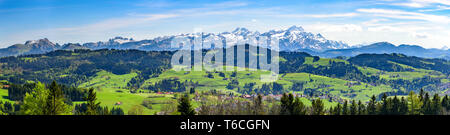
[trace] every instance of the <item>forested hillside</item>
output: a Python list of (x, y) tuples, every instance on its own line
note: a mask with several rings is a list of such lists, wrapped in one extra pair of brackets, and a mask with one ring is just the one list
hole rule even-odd
[[(174, 111), (174, 106), (169, 106), (177, 97), (177, 93), (187, 92), (193, 94), (198, 93), (193, 103), (195, 108), (201, 106), (200, 97), (210, 100), (218, 100), (209, 96), (204, 97), (204, 92), (211, 93), (222, 93), (234, 97), (242, 97), (259, 94), (279, 100), (280, 95), (288, 92), (301, 95), (303, 101), (307, 103), (317, 98), (322, 99), (326, 106), (331, 107), (352, 100), (364, 102), (370, 102), (372, 95), (380, 99), (384, 96), (405, 96), (411, 91), (418, 92), (422, 90), (431, 94), (445, 95), (449, 93), (450, 84), (449, 77), (450, 61), (442, 59), (429, 59), (407, 56), (400, 54), (363, 54), (349, 58), (322, 58), (302, 52), (280, 52), (280, 78), (274, 82), (270, 83), (260, 81), (260, 75), (269, 73), (259, 69), (256, 71), (174, 71), (169, 63), (174, 52), (165, 51), (112, 50), (104, 49), (102, 50), (60, 50), (42, 54), (0, 58), (0, 80), (7, 85), (4, 89), (9, 91), (2, 98), (7, 101), (24, 101), (25, 94), (33, 92), (37, 82), (48, 84), (55, 80), (59, 84), (68, 101), (85, 102), (84, 96), (88, 95), (88, 88), (94, 88), (98, 93), (98, 98), (102, 105), (110, 108), (117, 107), (123, 108), (126, 113), (134, 113), (140, 109), (145, 114), (166, 114)], [(249, 54), (247, 49), (246, 59), (246, 67), (234, 67), (237, 68), (247, 68)]]
[(144, 76), (147, 80), (150, 75), (160, 73), (165, 70), (170, 68), (170, 59), (173, 52), (157, 52), (159, 51), (149, 52), (133, 50), (97, 50), (93, 51), (87, 50), (75, 50), (73, 51), (60, 50), (44, 54), (30, 55), (14, 57), (5, 57), (0, 59), (2, 79), (7, 80), (13, 83), (23, 83), (29, 80), (33, 81), (37, 80), (42, 82), (49, 83), (53, 80), (55, 80), (63, 84), (76, 86), (86, 81), (98, 72), (103, 70), (117, 74), (127, 74), (131, 72), (138, 72), (140, 76)]

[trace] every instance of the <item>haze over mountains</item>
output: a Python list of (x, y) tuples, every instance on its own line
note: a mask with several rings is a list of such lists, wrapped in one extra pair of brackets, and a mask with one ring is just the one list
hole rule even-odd
[(320, 34), (315, 34), (304, 31), (303, 27), (295, 26), (289, 27), (291, 28), (280, 30), (272, 30), (264, 33), (260, 33), (257, 31), (250, 31), (245, 28), (237, 28), (231, 32), (224, 32), (216, 34), (212, 33), (207, 33), (183, 34), (172, 36), (165, 36), (152, 39), (137, 41), (131, 38), (116, 37), (105, 42), (93, 42), (81, 44), (77, 43), (69, 43), (62, 45), (53, 43), (46, 38), (32, 41), (28, 41), (24, 44), (16, 44), (4, 49), (0, 49), (0, 57), (21, 55), (46, 53), (54, 50), (93, 49), (135, 49), (149, 51), (153, 51), (176, 50), (176, 48), (171, 48), (170, 44), (173, 39), (179, 37), (188, 37), (192, 42), (194, 38), (202, 35), (203, 41), (212, 40), (222, 41), (227, 46), (231, 46), (237, 44), (237, 40), (246, 39), (252, 36), (258, 36), (277, 37), (280, 41), (280, 51), (301, 51), (316, 55), (323, 57), (352, 56), (364, 53), (374, 53), (378, 54), (387, 53), (401, 53), (406, 55), (430, 58), (441, 58), (450, 59), (450, 51), (442, 49), (428, 49), (415, 45), (402, 45), (396, 46), (387, 42), (382, 42), (371, 44), (366, 46), (352, 47), (343, 42), (339, 41), (328, 40)]
[(447, 50), (441, 49), (426, 49), (420, 46), (416, 45), (406, 45), (404, 44), (397, 46), (387, 42), (380, 42), (372, 44), (366, 46), (356, 47), (358, 48), (339, 49), (329, 50), (322, 52), (309, 52), (314, 55), (318, 55), (322, 57), (330, 57), (345, 56), (349, 57), (354, 56), (365, 53), (373, 53), (377, 54), (392, 53), (399, 53), (404, 54), (410, 56), (414, 56), (428, 58), (440, 58), (449, 59), (450, 61), (450, 51), (448, 48)]

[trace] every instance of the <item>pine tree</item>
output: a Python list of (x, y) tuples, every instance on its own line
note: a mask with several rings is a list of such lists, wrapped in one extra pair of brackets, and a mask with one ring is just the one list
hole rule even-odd
[(369, 115), (373, 115), (377, 114), (376, 109), (376, 96), (375, 98), (374, 94), (369, 102), (367, 109), (368, 108), (367, 110)]
[(342, 108), (342, 115), (348, 115), (349, 114), (348, 109), (348, 102), (349, 101), (345, 100)]
[(339, 102), (335, 108), (334, 107), (333, 115), (341, 115), (341, 105)]
[(292, 105), (293, 105), (292, 115), (306, 115), (306, 107), (298, 96), (297, 98), (296, 96), (295, 100)]
[(195, 88), (191, 87), (190, 90), (190, 94), (195, 94)]
[(408, 106), (409, 110), (409, 114), (412, 115), (420, 115), (420, 110), (422, 106), (423, 102), (420, 101), (420, 97), (417, 96), (414, 92), (415, 91), (410, 91), (409, 95), (408, 96), (409, 108)]
[(69, 114), (71, 110), (70, 111), (70, 106), (64, 103), (65, 99), (62, 91), (59, 85), (54, 81), (53, 81), (49, 87), (49, 94), (47, 98), (46, 105), (44, 112), (45, 115), (56, 115)]
[(403, 97), (401, 97), (401, 103), (399, 109), (399, 115), (406, 115), (408, 112), (408, 104), (407, 100)]
[(113, 115), (124, 115), (124, 112), (122, 108), (118, 107), (119, 108), (113, 107), (110, 112), (112, 116)]
[(350, 107), (350, 115), (356, 115), (357, 113), (357, 108), (358, 108), (355, 99), (354, 101), (353, 99), (352, 104)]
[(84, 99), (87, 101), (87, 109), (86, 114), (89, 115), (98, 115), (98, 111), (100, 107), (100, 102), (97, 102), (96, 93), (93, 88), (90, 88), (88, 92), (88, 96)]
[(424, 95), (425, 94), (423, 89), (421, 89), (419, 93), (419, 97), (420, 101), (423, 101)]
[(441, 107), (442, 109), (441, 104), (441, 100), (438, 94), (436, 94), (433, 96), (432, 105), (432, 110), (433, 114), (438, 115), (439, 115), (440, 111), (441, 113)]
[(430, 99), (429, 94), (427, 93), (425, 93), (425, 95), (422, 100), (423, 104), (422, 109), (422, 113), (426, 115), (432, 115), (433, 113), (432, 105)]
[(312, 103), (312, 115), (323, 115), (324, 113), (324, 104), (320, 98), (313, 100)]
[(449, 96), (445, 95), (441, 103), (441, 105), (444, 109), (445, 107), (445, 110), (450, 110), (449, 101), (448, 97)]
[(387, 115), (389, 114), (388, 110), (389, 112), (389, 107), (388, 109), (389, 103), (389, 99), (388, 101), (387, 96), (385, 92), (382, 97), (382, 103), (380, 111), (381, 116), (382, 115)]
[(254, 108), (253, 111), (254, 111), (253, 115), (263, 115), (264, 113), (263, 103), (262, 99), (262, 95), (261, 94), (257, 94), (259, 95), (253, 100), (253, 104)]
[(280, 114), (285, 115), (292, 115), (294, 108), (294, 98), (292, 94), (291, 93), (287, 94), (285, 92), (281, 98), (281, 107)]
[(365, 115), (365, 105), (363, 104), (362, 103), (360, 99), (358, 102), (358, 114), (356, 115)]
[(98, 107), (99, 111), (99, 115), (111, 115), (111, 113), (108, 107), (106, 105), (105, 107), (101, 108), (103, 107)]
[(189, 95), (187, 94), (186, 93), (183, 97), (182, 95), (178, 102), (178, 113), (179, 111), (181, 115), (195, 115), (195, 110), (193, 109), (191, 104), (190, 103)]
[(391, 101), (390, 109), (389, 110), (390, 114), (397, 115), (399, 115), (400, 102), (397, 97), (398, 96), (394, 96), (394, 97)]

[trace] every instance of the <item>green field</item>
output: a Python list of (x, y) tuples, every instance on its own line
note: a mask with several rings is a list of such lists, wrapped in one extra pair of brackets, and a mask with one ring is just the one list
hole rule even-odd
[[(126, 89), (127, 82), (137, 74), (133, 73), (121, 75), (117, 75), (105, 71), (101, 71), (87, 82), (80, 85), (81, 88), (94, 88), (97, 90), (98, 100), (101, 104), (110, 108), (115, 107), (121, 107), (126, 114), (134, 105), (143, 106), (142, 103), (145, 100), (151, 100), (153, 104), (151, 109), (145, 108), (144, 111), (145, 114), (153, 114), (160, 111), (164, 105), (171, 101), (175, 101), (172, 94), (158, 94), (150, 92), (147, 90), (140, 90), (146, 92), (140, 93), (130, 93), (130, 89)], [(225, 88), (229, 81), (226, 81), (216, 73), (214, 73), (214, 78), (206, 78), (207, 73), (203, 71), (193, 71), (189, 72), (185, 71), (180, 71), (168, 70), (156, 78), (152, 78), (146, 81), (147, 85), (163, 79), (176, 77), (182, 80), (189, 80), (198, 81), (202, 86), (197, 89), (200, 91), (214, 89), (225, 92), (236, 92), (233, 90), (229, 90)], [(241, 87), (246, 83), (256, 82), (259, 86), (263, 84), (259, 79), (260, 75), (263, 74), (270, 73), (267, 71), (238, 71), (236, 77), (239, 81)], [(287, 89), (295, 81), (307, 80), (307, 77), (311, 74), (301, 73), (297, 73), (293, 74), (288, 74), (284, 77), (279, 79), (277, 82), (284, 85)], [(315, 84), (322, 82), (338, 83), (345, 82), (344, 80), (334, 79), (321, 76), (312, 75), (312, 79), (317, 79), (316, 83), (312, 83), (307, 87), (314, 87)], [(335, 102), (324, 101), (326, 107), (328, 108), (336, 104)], [(311, 105), (311, 101), (305, 98), (301, 98), (307, 106)], [(230, 71), (223, 71), (226, 75), (227, 78), (233, 73)], [(193, 102), (194, 107), (199, 106), (199, 102)], [(116, 105), (119, 101), (122, 105)]]
[[(236, 96), (242, 96), (238, 89), (242, 90), (246, 93), (254, 93), (253, 89), (249, 91), (243, 87), (247, 84), (254, 83), (254, 88), (261, 88), (265, 84), (273, 83), (260, 80), (262, 75), (269, 75), (273, 72), (245, 68), (224, 66), (218, 69), (208, 71), (202, 70), (198, 71), (194, 70), (206, 67), (194, 67), (189, 71), (177, 71), (184, 66), (168, 66), (165, 60), (150, 63), (134, 59), (134, 55), (129, 54), (130, 58), (119, 61), (112, 60), (109, 65), (114, 69), (104, 68), (101, 61), (97, 61), (98, 56), (117, 58), (106, 54), (124, 55), (119, 52), (103, 52), (98, 52), (81, 53), (67, 52), (60, 56), (22, 57), (17, 60), (26, 63), (30, 63), (42, 61), (46, 62), (50, 59), (56, 59), (60, 61), (68, 60), (67, 63), (72, 63), (69, 68), (63, 66), (57, 67), (58, 63), (52, 64), (52, 68), (36, 69), (32, 73), (16, 67), (8, 67), (6, 63), (0, 63), (4, 67), (0, 73), (0, 77), (7, 78), (17, 76), (26, 77), (21, 82), (32, 82), (41, 76), (54, 79), (60, 79), (80, 88), (94, 88), (97, 92), (97, 97), (102, 106), (107, 106), (108, 108), (119, 107), (123, 109), (125, 114), (136, 107), (143, 108), (143, 114), (154, 114), (168, 109), (172, 109), (176, 104), (177, 95), (182, 93), (157, 93), (151, 90), (155, 83), (168, 79), (176, 80), (178, 84), (189, 87), (195, 84), (196, 94), (191, 94), (192, 104), (196, 107), (200, 106), (199, 96), (206, 99), (208, 103), (221, 103), (218, 98), (208, 94), (202, 95), (206, 92), (225, 95), (232, 93)], [(367, 102), (373, 95), (377, 96), (386, 92), (408, 91), (412, 89), (429, 88), (427, 89), (444, 88), (432, 92), (442, 94), (450, 89), (445, 87), (450, 83), (446, 69), (438, 69), (420, 64), (399, 64), (412, 61), (401, 61), (397, 63), (392, 60), (386, 60), (384, 65), (376, 65), (379, 63), (364, 63), (377, 56), (357, 61), (332, 58), (322, 58), (307, 56), (297, 54), (292, 57), (279, 57), (283, 64), (291, 60), (296, 67), (288, 67), (292, 65), (283, 65), (287, 73), (279, 74), (275, 82), (283, 86), (283, 91), (274, 92), (270, 90), (266, 93), (280, 94), (282, 92), (290, 92), (301, 96), (303, 103), (310, 107), (312, 99), (321, 98), (327, 109), (346, 100), (353, 100)], [(400, 79), (414, 82), (431, 80), (433, 84), (424, 84), (427, 86), (407, 87), (403, 86), (395, 89), (396, 84), (405, 85)], [(159, 57), (146, 57), (150, 54), (141, 53), (143, 59), (158, 58), (167, 59), (166, 55), (157, 53), (151, 54)], [(8, 91), (0, 88), (0, 101), (8, 101)], [(338, 77), (333, 73), (335, 69), (343, 70), (345, 68), (352, 68)], [(80, 72), (79, 69), (89, 69), (90, 73), (95, 73), (94, 75), (74, 74)], [(441, 64), (422, 59), (421, 63), (446, 67)], [(301, 84), (301, 91), (293, 91), (293, 84)], [(158, 87), (158, 91), (171, 91), (163, 89), (171, 86), (166, 86)], [(131, 88), (128, 83), (137, 83), (132, 85), (140, 88)], [(87, 56), (91, 57), (90, 61), (84, 60)], [(238, 100), (251, 100), (239, 97)], [(233, 88), (226, 88), (230, 83)], [(95, 64), (96, 68), (87, 65)], [(272, 103), (265, 102), (269, 107)], [(186, 83), (180, 84), (185, 81), (194, 83)], [(239, 85), (231, 84), (236, 81)], [(150, 68), (154, 64), (159, 66)], [(279, 95), (270, 95), (278, 98)], [(33, 75), (20, 75), (25, 73)], [(84, 102), (73, 102), (79, 104)], [(142, 64), (149, 64), (143, 67)], [(341, 62), (340, 64), (331, 64)]]
[[(214, 89), (219, 90), (228, 90), (225, 88), (229, 82), (233, 79), (237, 79), (239, 82), (239, 86), (243, 86), (247, 83), (256, 82), (258, 87), (264, 83), (260, 81), (260, 76), (264, 74), (270, 74), (270, 71), (249, 71), (247, 69), (238, 68), (240, 69), (235, 68), (238, 69), (236, 77), (231, 77), (231, 74), (235, 71), (220, 71), (216, 72), (212, 71), (211, 72), (214, 78), (210, 78), (206, 77), (208, 73), (204, 71), (176, 71), (173, 69), (163, 72), (159, 77), (150, 79), (145, 81), (143, 87), (145, 87), (163, 79), (176, 78), (180, 80), (180, 81), (191, 80), (195, 82), (200, 82), (198, 83), (204, 86), (198, 88), (198, 90), (210, 90)], [(223, 72), (225, 75), (225, 77), (220, 77), (218, 72)], [(238, 71), (240, 70), (246, 70), (248, 71)], [(223, 67), (226, 68), (228, 67)]]
[[(145, 108), (144, 110), (145, 114), (153, 114), (160, 111), (163, 105), (170, 101), (176, 101), (172, 98), (175, 95), (167, 94), (158, 95), (147, 90), (140, 89), (137, 91), (143, 91), (143, 93), (130, 93), (130, 90), (126, 88), (127, 82), (137, 75), (136, 73), (117, 75), (104, 71), (100, 71), (96, 76), (91, 78), (88, 82), (82, 84), (78, 87), (87, 88), (92, 87), (98, 90), (98, 98), (102, 105), (110, 107), (121, 107), (126, 112), (135, 105), (142, 106), (142, 102), (145, 100), (151, 100), (153, 104), (151, 109)], [(325, 93), (329, 93), (340, 98), (348, 100), (353, 100), (365, 102), (373, 95), (377, 95), (384, 92), (388, 92), (393, 90), (388, 86), (384, 85), (373, 86), (365, 83), (345, 80), (306, 73), (286, 73), (288, 74), (279, 75), (279, 78), (276, 82), (283, 85), (283, 89), (289, 89), (294, 82), (306, 82), (303, 88), (313, 88)], [(176, 78), (182, 81), (190, 81), (197, 82), (201, 85), (195, 89), (201, 91), (206, 91), (214, 89), (225, 92), (233, 92), (239, 95), (236, 91), (236, 88), (231, 90), (225, 88), (232, 78), (239, 80), (239, 86), (242, 87), (247, 83), (256, 83), (256, 87), (259, 87), (265, 83), (260, 81), (260, 75), (271, 73), (268, 71), (250, 71), (243, 69), (245, 71), (237, 71), (236, 77), (231, 77), (232, 71), (227, 71), (210, 72), (215, 78), (207, 78), (208, 72), (204, 71), (176, 71), (172, 69), (164, 72), (157, 77), (146, 80), (142, 88), (164, 79)], [(327, 108), (328, 108), (337, 104), (337, 102), (330, 102), (327, 100), (323, 100)], [(311, 101), (306, 98), (302, 98), (302, 99), (306, 105), (310, 105)], [(224, 73), (225, 77), (218, 76), (220, 72)], [(197, 102), (193, 102), (195, 106), (199, 106)], [(119, 101), (122, 105), (116, 105)], [(353, 84), (350, 86), (347, 84)], [(299, 94), (302, 94), (301, 90)]]
[[(324, 91), (328, 91), (333, 94), (341, 96), (350, 98), (350, 94), (346, 94), (341, 92), (348, 92), (357, 96), (351, 99), (366, 101), (368, 101), (370, 96), (393, 90), (388, 86), (384, 85), (374, 86), (364, 83), (360, 83), (359, 85), (354, 85), (350, 87), (345, 85), (348, 83), (352, 83), (356, 84), (358, 82), (339, 79), (305, 73), (288, 73), (284, 75), (279, 75), (279, 79), (275, 82), (282, 84), (283, 88), (287, 89), (292, 86), (293, 82), (307, 82), (304, 88), (318, 88), (319, 85), (328, 85), (328, 87), (323, 88), (319, 88), (319, 90)], [(152, 78), (146, 81), (147, 85), (163, 79), (174, 78), (178, 78), (183, 81), (186, 80), (191, 80), (195, 82), (199, 82), (202, 86), (197, 89), (200, 90), (210, 90), (212, 89), (229, 91), (225, 86), (231, 81), (227, 80), (224, 80), (224, 78), (230, 78), (232, 71), (222, 71), (227, 75), (224, 77), (220, 77), (217, 73), (213, 73), (214, 78), (210, 78), (204, 77), (208, 74), (203, 71), (178, 71), (170, 70), (163, 73), (157, 78)], [(267, 74), (270, 72), (264, 71), (237, 71), (236, 79), (239, 81), (239, 85), (242, 87), (247, 83), (256, 82), (256, 87), (260, 86), (265, 83), (260, 81), (260, 74)], [(310, 82), (312, 78), (313, 82)]]
[[(135, 106), (135, 105), (144, 107), (144, 114), (153, 114), (159, 110), (163, 104), (156, 104), (152, 105), (152, 109), (148, 109), (141, 105), (144, 100), (145, 99), (155, 95), (154, 93), (138, 93), (134, 94), (130, 93), (130, 90), (126, 89), (127, 82), (132, 78), (138, 74), (133, 73), (121, 75), (117, 75), (104, 71), (100, 71), (102, 72), (98, 72), (96, 76), (90, 79), (90, 81), (82, 84), (78, 87), (85, 88), (89, 88), (91, 87), (96, 89), (97, 93), (98, 101), (104, 106), (108, 106), (109, 108), (116, 107), (121, 107), (127, 115), (128, 110)], [(164, 97), (152, 98), (151, 99), (156, 101), (165, 100), (170, 100), (173, 95), (165, 95)], [(120, 102), (120, 105), (116, 104)]]
[(7, 100), (8, 94), (8, 90), (4, 89), (0, 89), (0, 101), (7, 101), (11, 102), (8, 98)]
[(347, 64), (348, 64), (348, 61), (347, 61), (340, 59), (335, 59), (325, 58), (321, 58), (317, 61), (313, 62), (313, 59), (315, 58), (311, 57), (305, 57), (305, 62), (302, 64), (307, 64), (312, 65), (316, 67), (320, 65), (321, 66), (326, 66), (330, 64), (330, 62), (343, 62)]

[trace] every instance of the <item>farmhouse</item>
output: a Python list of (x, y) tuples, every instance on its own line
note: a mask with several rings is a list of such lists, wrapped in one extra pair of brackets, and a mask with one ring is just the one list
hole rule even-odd
[(250, 97), (251, 99), (251, 95), (244, 95), (241, 97), (249, 99)]
[(119, 102), (116, 102), (115, 105), (121, 105), (123, 103)]

